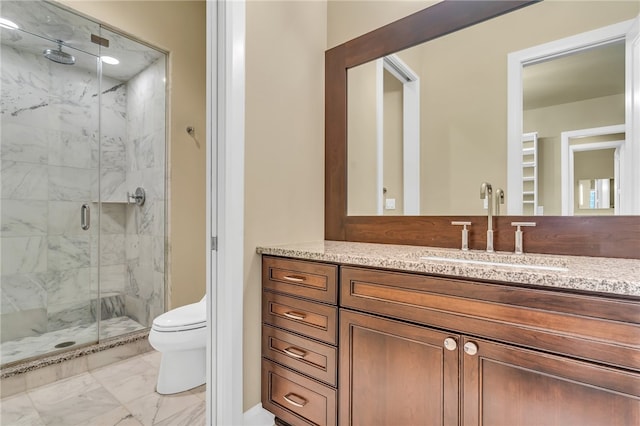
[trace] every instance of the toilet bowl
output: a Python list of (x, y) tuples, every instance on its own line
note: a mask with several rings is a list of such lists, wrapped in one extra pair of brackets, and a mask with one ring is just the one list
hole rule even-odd
[(173, 394), (197, 387), (205, 383), (206, 379), (206, 295), (200, 302), (180, 307), (167, 312), (155, 318), (149, 336), (149, 342), (153, 348), (162, 353), (156, 391), (161, 394)]

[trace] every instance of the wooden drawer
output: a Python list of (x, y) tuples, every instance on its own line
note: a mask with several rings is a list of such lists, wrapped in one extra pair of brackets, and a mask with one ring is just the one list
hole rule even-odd
[(278, 365), (268, 360), (262, 359), (262, 401), (263, 407), (285, 421), (293, 425), (305, 424), (312, 425), (336, 425), (336, 390)]
[(262, 334), (262, 352), (263, 356), (335, 387), (337, 383), (337, 351), (335, 347), (320, 343), (267, 325), (263, 325)]
[(263, 291), (262, 316), (265, 323), (289, 330), (335, 345), (337, 342), (337, 307), (322, 304), (286, 296), (268, 291)]
[(311, 299), (326, 303), (337, 304), (337, 282), (338, 266), (334, 265), (264, 256), (263, 261), (263, 273), (262, 282), (263, 288), (279, 292)]
[(341, 306), (409, 321), (523, 346), (640, 371), (640, 304), (636, 301), (566, 293), (507, 285), (449, 279), (409, 273), (385, 272), (361, 268), (343, 267), (341, 271)]

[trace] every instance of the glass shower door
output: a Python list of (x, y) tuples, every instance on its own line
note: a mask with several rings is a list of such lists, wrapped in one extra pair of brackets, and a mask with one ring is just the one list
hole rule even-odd
[[(62, 349), (97, 341), (100, 311), (98, 307), (99, 229), (100, 102), (101, 93), (98, 56), (73, 48), (73, 44), (57, 41), (70, 34), (63, 32), (59, 35), (43, 34), (56, 27), (64, 30), (67, 23), (70, 27), (68, 12), (48, 16), (49, 21), (59, 19), (59, 25), (46, 27), (42, 31), (27, 27), (37, 16), (36, 10), (30, 15), (23, 10), (14, 17), (18, 28), (1, 27), (1, 58), (0, 211), (0, 297), (0, 361), (2, 365), (54, 352)], [(5, 2), (2, 11), (3, 18), (12, 11), (12, 2)], [(82, 22), (83, 31), (92, 25), (99, 34), (98, 25)]]

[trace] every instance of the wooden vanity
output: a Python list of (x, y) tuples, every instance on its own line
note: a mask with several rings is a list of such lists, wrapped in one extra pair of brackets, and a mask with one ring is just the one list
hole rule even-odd
[(294, 425), (314, 424), (367, 425), (623, 425), (640, 424), (640, 298), (636, 295), (606, 294), (461, 277), (356, 265), (359, 261), (321, 261), (272, 256), (263, 250), (262, 404), (282, 421)]

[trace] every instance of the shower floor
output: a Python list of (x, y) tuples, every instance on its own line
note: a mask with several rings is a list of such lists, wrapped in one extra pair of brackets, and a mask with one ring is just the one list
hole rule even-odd
[[(76, 326), (47, 333), (37, 336), (26, 337), (10, 341), (4, 342), (0, 344), (0, 364), (5, 364), (24, 359), (47, 354), (63, 349), (54, 347), (62, 343), (73, 341), (80, 345), (96, 341), (97, 333), (96, 329), (97, 325), (96, 323), (80, 326)], [(123, 316), (101, 321), (101, 339), (107, 339), (147, 328), (128, 317)], [(72, 350), (77, 345), (73, 344), (65, 347)]]

